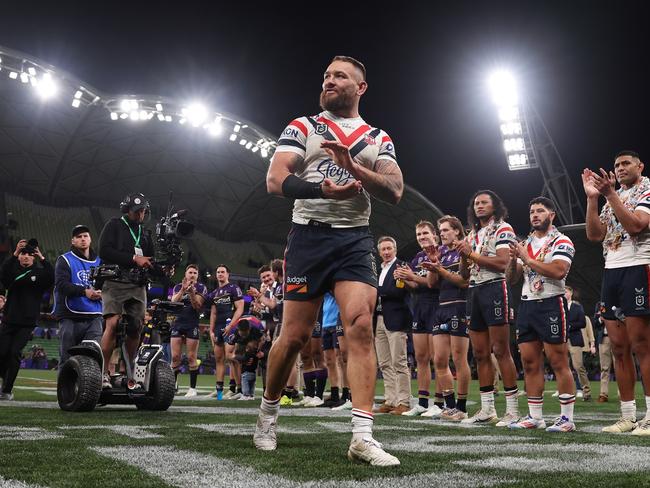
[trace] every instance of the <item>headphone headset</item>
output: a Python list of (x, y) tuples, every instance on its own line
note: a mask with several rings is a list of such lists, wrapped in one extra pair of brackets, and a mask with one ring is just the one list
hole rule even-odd
[(140, 205), (144, 203), (148, 212), (150, 207), (148, 201), (145, 196), (141, 193), (133, 193), (125, 196), (120, 204), (120, 211), (123, 213), (127, 213), (136, 205)]

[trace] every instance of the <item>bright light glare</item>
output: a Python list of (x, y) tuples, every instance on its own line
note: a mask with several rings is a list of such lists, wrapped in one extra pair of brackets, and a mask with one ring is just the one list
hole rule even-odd
[(40, 97), (44, 99), (48, 99), (56, 94), (58, 90), (58, 86), (54, 81), (49, 73), (45, 73), (37, 85), (36, 89)]
[(511, 154), (509, 155), (508, 156), (508, 163), (510, 167), (515, 167), (526, 166), (528, 163), (528, 159), (526, 154)]
[(509, 107), (517, 105), (518, 101), (516, 80), (513, 75), (509, 72), (503, 70), (494, 72), (489, 79), (489, 84), (493, 99), (497, 106), (504, 107)]
[(17, 79), (18, 77), (18, 73), (16, 72), (10, 72), (9, 75), (10, 78), (13, 79)]
[(268, 151), (266, 149), (262, 148), (260, 152), (261, 152), (261, 156), (264, 158), (267, 158), (268, 154)]
[(201, 126), (207, 118), (208, 114), (207, 109), (202, 105), (197, 103), (193, 103), (188, 107), (183, 109), (182, 112), (185, 118), (195, 127)]
[(71, 104), (74, 108), (78, 108), (80, 105), (80, 100), (78, 99), (73, 99), (72, 103)]
[(499, 116), (500, 120), (505, 122), (519, 120), (519, 110), (515, 107), (506, 107), (508, 108), (503, 108), (499, 110)]
[(229, 140), (231, 141), (235, 141), (237, 139), (237, 135), (233, 133), (233, 134), (230, 135)]
[(118, 114), (114, 112), (111, 112), (110, 116), (111, 120), (118, 120)]
[(506, 152), (522, 151), (525, 150), (525, 144), (523, 138), (514, 138), (510, 139), (504, 139), (504, 148)]
[(501, 131), (504, 136), (518, 135), (522, 134), (522, 125), (518, 122), (512, 122), (508, 123), (501, 124)]
[(20, 74), (20, 78), (21, 82), (26, 83), (30, 82), (29, 81), (29, 77), (28, 74), (23, 72), (23, 73)]

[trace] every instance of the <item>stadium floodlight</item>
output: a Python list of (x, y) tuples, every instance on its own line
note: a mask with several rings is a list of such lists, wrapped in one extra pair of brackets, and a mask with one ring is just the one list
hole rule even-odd
[(20, 79), (22, 83), (28, 83), (29, 81), (29, 76), (27, 73), (23, 72), (20, 75)]
[(170, 115), (166, 115), (168, 116), (165, 116), (165, 121), (168, 122), (172, 122), (172, 117)]
[(72, 107), (77, 108), (80, 106), (80, 99), (73, 99), (72, 104), (71, 102)]
[(262, 148), (260, 152), (261, 152), (262, 159), (263, 158), (267, 158), (268, 154), (268, 153), (267, 149), (263, 148)]
[(147, 120), (148, 118), (148, 112), (144, 110), (141, 110), (140, 113), (140, 119), (143, 120)]
[(111, 120), (118, 120), (119, 117), (117, 113), (115, 112), (111, 112), (110, 115)]
[(528, 169), (537, 167), (532, 144), (526, 126), (524, 115), (524, 109), (515, 76), (507, 70), (499, 70), (492, 73), (488, 78), (488, 85), (492, 100), (496, 106), (500, 123), (500, 131), (507, 164), (510, 170)]
[(233, 142), (236, 141), (237, 137), (237, 135), (233, 133), (233, 134), (230, 135), (229, 140)]
[(208, 116), (208, 111), (202, 104), (194, 103), (187, 107), (188, 108), (183, 108), (182, 111), (183, 116), (187, 119), (192, 126), (197, 127), (201, 126), (204, 123)]
[(14, 80), (18, 78), (18, 73), (13, 71), (9, 73), (9, 77), (10, 79), (14, 79)]
[(255, 145), (257, 146), (253, 146), (251, 150), (254, 154), (255, 153), (259, 150), (259, 146)]
[(36, 69), (33, 67), (29, 67), (27, 71), (32, 76), (36, 76)]
[[(45, 73), (35, 86), (38, 93), (41, 98), (46, 99), (50, 98), (56, 94), (58, 90), (58, 86), (49, 73)], [(32, 78), (35, 80), (37, 78)]]
[(237, 133), (241, 130), (241, 126), (238, 124), (237, 123), (234, 127), (233, 131), (236, 133)]
[(80, 99), (82, 97), (83, 93), (81, 90), (77, 90), (74, 95), (75, 100), (76, 99)]
[(239, 144), (243, 146), (247, 144), (247, 140), (245, 139), (241, 139), (239, 142)]
[(121, 113), (123, 114), (120, 114), (119, 118), (123, 120), (128, 118), (130, 116), (126, 113)]
[(161, 112), (163, 111), (163, 107), (162, 104), (158, 103), (157, 102), (155, 106), (157, 111)]
[(509, 107), (518, 105), (517, 83), (512, 73), (504, 70), (493, 72), (489, 79), (489, 84), (493, 100), (496, 105), (500, 107)]
[(138, 121), (140, 118), (140, 113), (137, 111), (135, 110), (130, 112), (130, 119), (134, 121)]
[(164, 115), (159, 113), (158, 115), (157, 113), (157, 117), (160, 122), (165, 121), (165, 117)]
[(251, 149), (253, 144), (252, 142), (248, 142), (245, 147), (250, 150)]

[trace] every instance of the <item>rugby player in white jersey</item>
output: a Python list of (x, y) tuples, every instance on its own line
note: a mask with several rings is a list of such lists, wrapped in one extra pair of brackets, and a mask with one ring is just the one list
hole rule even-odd
[[(509, 315), (510, 310), (509, 297), (509, 288), (505, 280), (505, 270), (509, 260), (509, 244), (517, 241), (512, 227), (503, 219), (507, 218), (507, 209), (497, 194), (489, 190), (480, 190), (473, 195), (468, 206), (468, 222), (472, 229), (466, 238), (455, 246), (461, 257), (460, 275), (469, 280), (467, 300), (468, 327), (473, 353), (477, 363), (481, 403), (481, 408), (474, 416), (461, 420), (463, 424), (492, 423), (504, 427), (519, 418), (517, 399), (517, 374), (510, 350)], [(491, 353), (495, 354), (502, 376), (506, 401), (506, 413), (499, 421), (494, 406), (494, 380), (495, 370), (491, 358)]]
[(353, 400), (352, 419), (352, 438), (348, 451), (348, 458), (378, 466), (399, 466), (399, 460), (385, 451), (372, 435), (374, 394), (377, 365), (373, 346), (372, 317), (377, 297), (377, 274), (373, 251), (374, 244), (368, 229), (370, 210), (370, 195), (392, 204), (398, 203), (403, 193), (403, 178), (396, 160), (394, 145), (385, 131), (368, 126), (358, 114), (359, 101), (367, 88), (365, 66), (351, 57), (336, 56), (324, 72), (320, 104), (324, 111), (315, 116), (301, 117), (291, 122), (281, 136), (267, 175), (267, 188), (270, 193), (294, 199), (293, 225), (288, 237), (285, 259), (285, 288), (282, 333), (269, 352), (267, 381), (254, 436), (254, 445), (261, 450), (276, 450), (276, 426), (281, 392), (299, 351), (309, 339), (325, 292), (333, 290), (340, 312), (348, 349), (348, 376)]
[[(523, 274), (524, 280), (521, 299), (516, 322), (517, 336), (524, 372), (529, 415), (508, 425), (513, 429), (545, 429), (549, 432), (574, 432), (573, 412), (575, 401), (575, 384), (569, 365), (567, 339), (567, 320), (568, 310), (565, 295), (565, 281), (575, 253), (572, 241), (553, 226), (555, 215), (555, 205), (549, 198), (537, 197), (529, 203), (529, 214), (532, 231), (525, 243), (510, 243), (510, 261), (506, 271), (506, 277), (511, 284), (519, 282)], [(544, 353), (557, 378), (561, 414), (548, 429), (542, 414), (544, 382)]]
[[(616, 376), (621, 402), (621, 417), (615, 424), (603, 428), (604, 432), (616, 433), (632, 431), (632, 435), (650, 435), (650, 232), (650, 180), (642, 175), (644, 165), (635, 151), (622, 151), (615, 156), (614, 173), (600, 169), (599, 174), (585, 168), (582, 176), (584, 189), (587, 197), (586, 234), (590, 241), (602, 241), (605, 260), (601, 297), (602, 306), (601, 310), (610, 341), (615, 363)], [(645, 395), (646, 413), (644, 419), (637, 423), (635, 396), (636, 370), (632, 352), (636, 357), (639, 363)], [(598, 214), (598, 199), (605, 196), (606, 202), (600, 214)], [(615, 191), (616, 180), (621, 185), (620, 189)], [(625, 317), (624, 321), (617, 320), (621, 315)]]

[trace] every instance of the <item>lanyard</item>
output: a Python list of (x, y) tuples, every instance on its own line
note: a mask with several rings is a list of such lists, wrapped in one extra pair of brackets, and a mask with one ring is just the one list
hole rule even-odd
[(135, 234), (124, 217), (122, 217), (122, 221), (124, 222), (132, 236), (135, 242), (134, 245), (138, 249), (141, 237), (141, 233), (142, 229), (140, 225), (139, 226), (137, 239), (135, 235)]
[[(32, 270), (31, 269), (17, 276), (14, 280), (14, 282), (18, 281), (19, 280), (30, 273), (31, 273)], [(10, 288), (8, 288), (6, 292), (5, 299), (8, 299)]]

